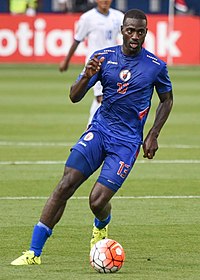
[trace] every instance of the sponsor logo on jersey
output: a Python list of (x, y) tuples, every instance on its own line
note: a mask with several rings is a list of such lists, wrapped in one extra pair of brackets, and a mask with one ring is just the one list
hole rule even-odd
[(129, 70), (122, 70), (119, 75), (120, 79), (126, 82), (127, 81), (131, 78), (131, 74)]
[(153, 56), (147, 55), (147, 58), (149, 58), (157, 61), (158, 59), (157, 58)]
[(90, 132), (86, 134), (84, 138), (85, 141), (89, 141), (93, 139), (94, 135), (92, 132)]
[(152, 59), (152, 62), (157, 64), (160, 65), (160, 63), (159, 63), (157, 58), (149, 55), (147, 55), (147, 59), (148, 58)]
[(84, 142), (80, 141), (77, 143), (85, 147), (87, 146)]
[(105, 49), (104, 52), (110, 53), (108, 52), (115, 53), (115, 50), (107, 49)]
[(111, 183), (112, 184), (116, 184), (114, 182), (108, 179), (107, 182)]
[(118, 64), (118, 62), (115, 62), (110, 60), (106, 63), (109, 64), (119, 65)]
[(154, 60), (151, 61), (154, 63), (160, 65), (160, 63)]

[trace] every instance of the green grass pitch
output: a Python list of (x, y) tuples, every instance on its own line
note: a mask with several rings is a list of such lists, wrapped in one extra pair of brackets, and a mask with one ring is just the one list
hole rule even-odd
[[(77, 66), (72, 66), (67, 73), (60, 74), (56, 65), (12, 65), (0, 64), (0, 232), (0, 279), (4, 280), (17, 279), (63, 280), (67, 279), (94, 280), (108, 279), (139, 280), (183, 280), (200, 279), (200, 94), (200, 67), (171, 67), (169, 71), (174, 89), (174, 107), (171, 115), (159, 138), (160, 147), (155, 158), (152, 162), (143, 159), (141, 152), (133, 170), (122, 188), (116, 195), (112, 202), (113, 208), (113, 217), (109, 229), (109, 236), (123, 245), (126, 255), (126, 262), (117, 274), (101, 275), (94, 271), (89, 265), (89, 245), (93, 220), (88, 204), (88, 194), (98, 175), (98, 171), (82, 186), (68, 203), (68, 207), (59, 224), (55, 227), (53, 236), (47, 242), (43, 252), (41, 266), (13, 267), (9, 263), (23, 252), (28, 249), (33, 227), (38, 220), (46, 199), (55, 187), (63, 172), (64, 163), (69, 153), (70, 148), (84, 130), (87, 124), (89, 108), (93, 97), (91, 90), (79, 104), (72, 104), (68, 98), (69, 88), (83, 67)], [(155, 94), (151, 111), (145, 129), (146, 133), (152, 122), (158, 102)]]

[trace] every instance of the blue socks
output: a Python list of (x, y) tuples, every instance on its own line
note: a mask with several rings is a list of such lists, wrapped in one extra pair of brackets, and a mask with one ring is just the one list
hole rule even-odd
[(109, 213), (109, 215), (105, 220), (101, 221), (95, 217), (94, 223), (97, 228), (100, 229), (104, 228), (110, 221), (111, 220), (111, 216)]
[(36, 256), (40, 256), (42, 252), (42, 250), (47, 239), (51, 236), (52, 232), (52, 229), (48, 228), (47, 226), (40, 222), (38, 222), (38, 224), (34, 226), (30, 248), (29, 250), (35, 251), (34, 252)]

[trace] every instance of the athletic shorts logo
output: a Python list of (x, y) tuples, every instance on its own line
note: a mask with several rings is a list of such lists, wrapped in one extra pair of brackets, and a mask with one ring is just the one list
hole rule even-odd
[(86, 134), (84, 138), (85, 141), (89, 141), (93, 139), (94, 138), (94, 134), (91, 132), (90, 132)]
[(126, 82), (127, 81), (131, 78), (131, 74), (129, 70), (122, 70), (119, 75), (120, 79)]

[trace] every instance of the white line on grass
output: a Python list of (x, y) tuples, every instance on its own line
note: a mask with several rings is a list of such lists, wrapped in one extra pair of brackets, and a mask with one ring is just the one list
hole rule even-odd
[(0, 165), (56, 165), (65, 164), (65, 161), (0, 161)]
[[(117, 196), (112, 198), (115, 199), (150, 199), (200, 199), (200, 196), (196, 195), (190, 195), (186, 196), (187, 195), (183, 196)], [(23, 196), (21, 197), (0, 197), (0, 200), (46, 200), (49, 198), (47, 197), (41, 196), (35, 197), (37, 196), (25, 197), (27, 196)], [(70, 199), (77, 200), (86, 200), (89, 198), (86, 196), (81, 196), (79, 197), (73, 197)]]
[(70, 142), (64, 142), (66, 143), (58, 142), (14, 142), (4, 141), (0, 141), (0, 146), (36, 146), (36, 147), (40, 146), (38, 147), (42, 146), (40, 147), (47, 146), (62, 146), (66, 147), (67, 146), (71, 146), (75, 144), (75, 141), (74, 143)]
[[(65, 161), (0, 161), (0, 165), (56, 165), (65, 164)], [(137, 164), (174, 164), (200, 164), (200, 160), (194, 160), (191, 159), (187, 160), (150, 160), (152, 161), (146, 160), (137, 160)]]
[[(76, 143), (74, 142), (23, 142), (5, 141), (0, 141), (0, 146), (34, 146), (38, 147), (49, 146), (61, 146), (65, 147), (72, 146)], [(163, 148), (168, 148), (185, 149), (200, 149), (200, 146), (198, 145), (192, 145), (174, 144), (169, 145), (167, 144), (161, 144), (160, 147)]]

